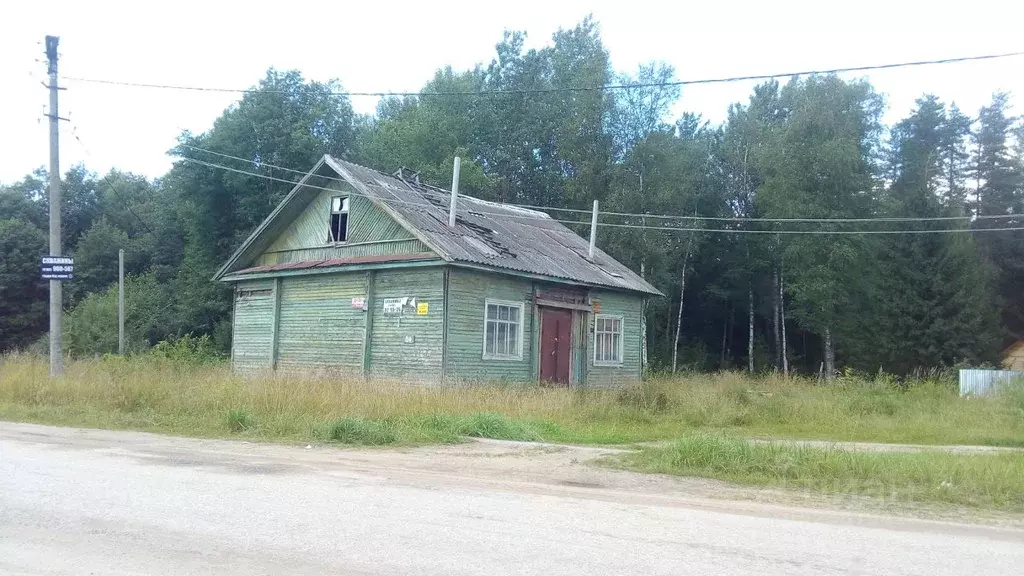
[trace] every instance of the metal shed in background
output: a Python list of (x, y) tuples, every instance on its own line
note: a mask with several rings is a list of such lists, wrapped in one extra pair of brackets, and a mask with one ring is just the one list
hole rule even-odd
[(975, 395), (982, 395), (994, 392), (1000, 385), (1019, 379), (1024, 381), (1024, 371), (973, 369), (960, 369), (959, 374), (959, 391), (961, 396), (970, 394)]

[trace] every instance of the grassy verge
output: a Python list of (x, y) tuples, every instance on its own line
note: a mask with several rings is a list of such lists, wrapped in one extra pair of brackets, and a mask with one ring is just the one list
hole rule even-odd
[(814, 491), (829, 494), (867, 496), (886, 501), (953, 504), (975, 508), (1020, 512), (1024, 511), (1024, 455), (1016, 453), (981, 454), (968, 456), (934, 452), (900, 453), (864, 453), (825, 448), (810, 448), (768, 444), (754, 444), (744, 440), (709, 434), (694, 434), (663, 447), (646, 448), (611, 462), (615, 465), (638, 471), (713, 478), (742, 484)]
[(0, 357), (0, 418), (67, 425), (144, 430), (198, 436), (239, 436), (286, 441), (329, 441), (375, 445), (450, 442), (463, 435), (522, 440), (601, 444), (616, 444), (677, 438), (699, 431), (745, 436), (935, 444), (976, 444), (1024, 446), (1024, 388), (994, 398), (960, 399), (948, 381), (921, 381), (910, 387), (897, 387), (886, 381), (845, 378), (824, 387), (812, 381), (747, 376), (733, 373), (654, 379), (642, 387), (619, 391), (575, 391), (512, 385), (432, 388), (410, 387), (398, 382), (365, 383), (361, 380), (274, 374), (245, 378), (232, 374), (225, 364), (198, 365), (152, 356), (69, 361), (65, 377), (50, 380), (45, 359), (28, 356)]

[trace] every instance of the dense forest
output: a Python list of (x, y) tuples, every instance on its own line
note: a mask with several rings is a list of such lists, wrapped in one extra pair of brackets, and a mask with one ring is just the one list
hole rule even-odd
[[(182, 133), (171, 153), (178, 159), (167, 174), (155, 180), (115, 170), (101, 177), (78, 165), (63, 175), (63, 250), (75, 256), (75, 279), (65, 283), (65, 346), (72, 355), (94, 355), (116, 350), (117, 250), (126, 250), (128, 339), (133, 350), (187, 333), (208, 334), (225, 350), (230, 345), (230, 289), (210, 280), (215, 270), (288, 192), (297, 175), (273, 166), (305, 170), (327, 153), (389, 172), (403, 166), (418, 170), (425, 181), (447, 187), (454, 156), (463, 157), (461, 189), (494, 201), (585, 210), (598, 199), (604, 213), (597, 244), (644, 276), (668, 296), (651, 300), (646, 320), (651, 369), (784, 369), (812, 373), (852, 369), (906, 374), (922, 368), (996, 362), (1001, 347), (1024, 334), (1024, 232), (868, 234), (864, 231), (1024, 228), (1024, 125), (1009, 113), (1009, 96), (997, 93), (981, 111), (963, 111), (935, 95), (923, 94), (912, 112), (893, 126), (882, 125), (883, 99), (868, 82), (824, 75), (761, 83), (746, 102), (730, 105), (727, 120), (716, 126), (691, 113), (671, 118), (682, 93), (669, 66), (653, 62), (628, 75), (613, 71), (596, 23), (589, 20), (557, 33), (546, 48), (525, 50), (523, 33), (506, 32), (490, 62), (465, 71), (440, 69), (418, 97), (382, 98), (374, 115), (356, 115), (339, 82), (307, 82), (299, 72), (271, 70), (203, 134)], [(47, 175), (42, 169), (0, 190), (0, 350), (38, 347), (46, 337), (47, 285), (39, 280), (39, 257), (47, 251)], [(589, 214), (551, 211), (558, 219), (586, 221), (572, 228), (587, 235)], [(564, 90), (569, 88), (641, 83), (645, 86), (614, 90)], [(871, 219), (859, 222), (777, 221), (785, 219)], [(275, 179), (234, 172), (186, 159), (228, 166)], [(789, 233), (826, 230), (857, 232), (831, 235)]]

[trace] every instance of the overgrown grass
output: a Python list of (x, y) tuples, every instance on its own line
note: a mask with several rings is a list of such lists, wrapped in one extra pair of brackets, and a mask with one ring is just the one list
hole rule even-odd
[(922, 380), (900, 387), (887, 380), (846, 377), (827, 385), (770, 376), (753, 378), (735, 373), (651, 379), (645, 386), (619, 391), (580, 391), (504, 385), (428, 388), (407, 386), (399, 382), (364, 383), (361, 379), (267, 375), (245, 378), (232, 374), (224, 363), (199, 365), (171, 357), (151, 355), (123, 359), (115, 357), (68, 362), (66, 376), (51, 380), (45, 359), (17, 354), (0, 358), (0, 418), (84, 426), (134, 429), (204, 436), (238, 435), (287, 441), (315, 440), (378, 445), (452, 442), (463, 436), (579, 443), (617, 444), (678, 438), (696, 431), (726, 433), (739, 436), (943, 444), (975, 444), (1024, 446), (1024, 387), (993, 398), (959, 398), (949, 380)]
[(696, 433), (683, 438), (667, 446), (647, 447), (618, 459), (614, 464), (640, 471), (713, 478), (744, 484), (808, 490), (833, 494), (869, 496), (885, 500), (952, 504), (1017, 512), (1024, 511), (1024, 454), (1007, 452), (964, 456), (935, 451), (908, 453), (854, 452), (840, 449), (771, 444), (760, 444), (716, 434)]

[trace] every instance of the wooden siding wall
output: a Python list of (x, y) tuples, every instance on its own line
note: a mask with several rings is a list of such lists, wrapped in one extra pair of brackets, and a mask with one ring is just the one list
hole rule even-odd
[(1024, 342), (1018, 342), (1006, 350), (1002, 362), (1003, 367), (1008, 370), (1024, 370)]
[(362, 376), (362, 351), (366, 311), (352, 307), (352, 299), (365, 296), (366, 290), (366, 275), (362, 273), (341, 273), (309, 276), (286, 277), (281, 279), (281, 296), (278, 328), (277, 367), (284, 370), (311, 370), (324, 371), (344, 376)]
[(617, 387), (638, 381), (641, 377), (641, 319), (643, 298), (639, 295), (594, 290), (590, 291), (591, 302), (598, 301), (600, 305), (600, 314), (621, 315), (623, 319), (623, 362), (621, 366), (594, 366), (594, 314), (587, 314), (588, 322), (588, 331), (586, 357), (587, 371), (587, 387)]
[[(533, 284), (531, 280), (504, 275), (454, 268), (450, 268), (448, 290), (448, 327), (447, 374), (455, 381), (491, 381), (532, 382), (536, 381), (533, 352), (533, 313), (532, 304)], [(523, 360), (483, 360), (485, 303), (486, 299), (494, 299), (524, 303), (523, 351)]]
[(305, 260), (425, 252), (430, 250), (366, 197), (350, 195), (348, 241), (343, 244), (327, 243), (327, 237), (331, 198), (352, 192), (348, 185), (335, 183), (331, 186), (334, 190), (320, 192), (256, 261), (255, 265), (273, 265)]
[(290, 263), (295, 262), (336, 258), (368, 256), (379, 256), (397, 254), (426, 253), (432, 252), (427, 246), (417, 239), (405, 239), (401, 240), (331, 246), (323, 246), (315, 248), (306, 248), (276, 252), (267, 252), (259, 256), (254, 264), (259, 266)]
[[(399, 269), (374, 272), (373, 277), (373, 311), (370, 342), (369, 363), (371, 376), (411, 383), (432, 384), (440, 383), (444, 334), (444, 270), (441, 266), (417, 269)], [(414, 306), (407, 306), (400, 315), (383, 313), (384, 301), (388, 298), (415, 298), (417, 304), (427, 303), (427, 314), (421, 315)]]
[[(259, 280), (253, 281), (239, 282), (235, 287), (233, 310), (232, 339), (231, 359), (233, 369), (242, 372), (249, 372), (270, 368), (274, 307), (273, 280)], [(239, 296), (244, 292), (253, 290), (271, 290), (266, 294)]]

